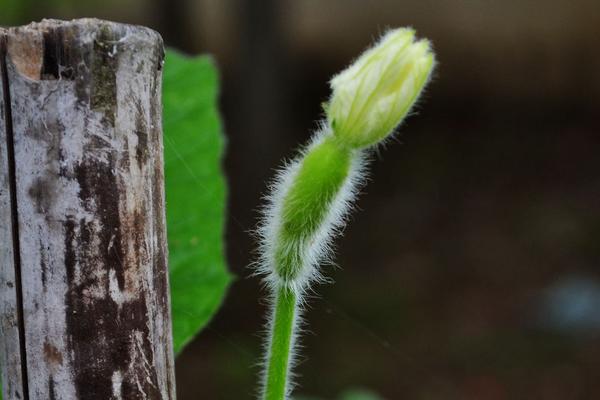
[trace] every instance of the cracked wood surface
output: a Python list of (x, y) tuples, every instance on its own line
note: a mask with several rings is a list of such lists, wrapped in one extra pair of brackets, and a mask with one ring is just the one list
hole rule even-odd
[(5, 399), (92, 399), (173, 399), (175, 394), (168, 281), (163, 172), (163, 152), (160, 97), (163, 48), (161, 36), (146, 28), (90, 19), (67, 22), (50, 20), (0, 31), (4, 49), (2, 53), (4, 82), (0, 91), (0, 104), (5, 111), (0, 119), (0, 347)]

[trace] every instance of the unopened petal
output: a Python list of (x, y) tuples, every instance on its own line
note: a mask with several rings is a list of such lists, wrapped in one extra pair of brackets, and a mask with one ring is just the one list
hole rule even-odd
[(403, 120), (418, 97), (428, 80), (434, 65), (434, 57), (428, 40), (415, 41), (415, 31), (409, 28), (402, 28), (387, 32), (372, 48), (366, 51), (351, 65), (331, 79), (332, 97), (326, 109), (329, 122), (335, 134), (342, 143), (354, 148), (368, 147), (384, 140)]

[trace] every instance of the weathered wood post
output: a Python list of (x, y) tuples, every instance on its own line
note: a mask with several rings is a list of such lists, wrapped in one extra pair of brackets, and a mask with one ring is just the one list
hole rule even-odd
[(0, 359), (5, 400), (22, 399), (51, 400), (174, 399), (174, 373), (168, 287), (161, 115), (161, 73), (164, 49), (160, 36), (150, 29), (90, 19), (70, 21), (47, 20), (23, 27), (0, 30), (0, 58), (2, 81), (0, 89)]

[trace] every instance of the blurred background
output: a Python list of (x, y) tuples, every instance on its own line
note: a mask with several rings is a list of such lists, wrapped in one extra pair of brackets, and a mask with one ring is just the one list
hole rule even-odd
[(319, 287), (305, 315), (311, 324), (303, 336), (303, 358), (297, 370), (302, 384), (297, 393), (328, 399), (353, 386), (367, 387), (387, 399), (561, 399), (599, 399), (600, 395), (600, 8), (599, 0), (442, 1), (420, 0), (262, 0), (1, 0), (0, 25), (22, 24), (45, 17), (69, 18), (90, 16), (150, 26), (161, 32), (167, 44), (191, 54), (213, 53), (222, 74), (221, 106), (228, 142), (225, 167), (229, 183), (227, 242), (230, 270), (238, 277), (217, 316), (177, 360), (177, 399), (248, 399), (255, 395), (265, 306), (258, 280), (248, 277), (254, 244), (247, 232), (255, 226), (261, 195), (276, 166), (309, 137), (321, 115), (320, 104), (328, 98), (328, 80), (388, 27), (410, 25), (433, 42), (440, 62), (436, 75), (416, 114), (406, 122), (395, 144), (380, 152), (370, 171), (371, 180), (338, 247), (338, 269), (326, 271), (337, 283)]

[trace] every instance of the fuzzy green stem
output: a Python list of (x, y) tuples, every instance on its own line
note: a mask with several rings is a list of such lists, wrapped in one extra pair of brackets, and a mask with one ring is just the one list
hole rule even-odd
[(276, 302), (273, 312), (274, 314), (270, 333), (271, 337), (267, 363), (267, 375), (265, 381), (264, 400), (286, 400), (287, 383), (289, 379), (290, 363), (295, 325), (296, 315), (298, 307), (296, 294), (286, 287), (281, 286), (276, 294)]
[(335, 200), (344, 184), (347, 180), (351, 169), (352, 159), (354, 152), (340, 143), (330, 132), (326, 137), (309, 151), (302, 160), (300, 169), (283, 201), (282, 218), (282, 226), (279, 233), (275, 257), (275, 269), (280, 278), (288, 282), (294, 281), (300, 274), (305, 263), (305, 250), (314, 239), (315, 234), (323, 224)]

